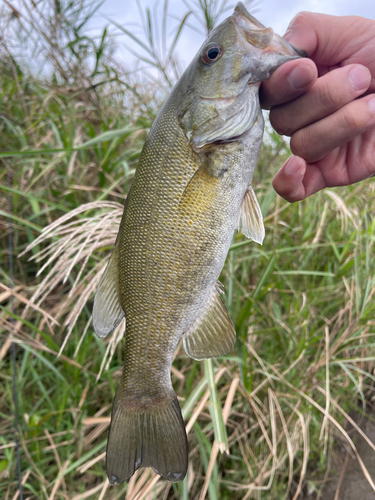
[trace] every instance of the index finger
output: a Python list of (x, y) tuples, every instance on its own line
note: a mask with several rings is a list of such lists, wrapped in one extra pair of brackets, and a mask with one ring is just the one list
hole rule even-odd
[(311, 88), (315, 82), (318, 74), (317, 69), (312, 60), (306, 59), (296, 59), (286, 63), (276, 70), (272, 76), (266, 81), (262, 83), (260, 90), (260, 101), (262, 109), (270, 109), (271, 107), (291, 101), (303, 94)]

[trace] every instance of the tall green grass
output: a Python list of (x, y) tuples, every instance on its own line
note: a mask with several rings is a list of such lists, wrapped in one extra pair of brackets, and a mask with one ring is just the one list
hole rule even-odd
[[(296, 499), (305, 488), (317, 488), (329, 469), (332, 448), (339, 439), (357, 453), (346, 428), (351, 410), (364, 413), (373, 400), (375, 271), (372, 257), (375, 234), (373, 179), (345, 188), (324, 191), (293, 206), (279, 198), (271, 187), (271, 178), (289, 154), (287, 142), (268, 129), (253, 183), (265, 218), (266, 237), (262, 247), (236, 233), (221, 279), (225, 287), (227, 305), (237, 329), (237, 344), (229, 355), (203, 363), (190, 359), (179, 345), (174, 359), (172, 378), (187, 426), (190, 452), (189, 472), (184, 482), (171, 485), (148, 470), (139, 471), (127, 484), (109, 488), (105, 473), (105, 450), (111, 405), (121, 373), (124, 356), (123, 327), (103, 342), (94, 336), (90, 320), (94, 291), (116, 237), (123, 202), (131, 186), (141, 148), (160, 103), (160, 89), (169, 86), (161, 71), (158, 85), (150, 80), (138, 80), (113, 59), (111, 44), (105, 45), (109, 30), (93, 41), (84, 29), (97, 5), (46, 2), (48, 15), (38, 19), (34, 4), (25, 2), (34, 17), (12, 14), (11, 22), (1, 29), (10, 42), (0, 54), (0, 263), (0, 417), (0, 498), (17, 499), (17, 468), (14, 441), (11, 358), (8, 350), (12, 341), (16, 343), (18, 405), (24, 497), (35, 499), (194, 499)], [(19, 47), (29, 50), (42, 39), (48, 66), (37, 76), (19, 54)], [(206, 21), (206, 32), (227, 3), (190, 4), (187, 9)], [(158, 20), (147, 10), (146, 37), (141, 40), (152, 53), (152, 33)], [(9, 273), (8, 218), (11, 223), (15, 275), (12, 293)], [(173, 43), (193, 14), (177, 23)], [(178, 75), (164, 68), (169, 80)], [(161, 23), (167, 23), (165, 2)], [(25, 40), (26, 27), (33, 36)], [(9, 303), (13, 292), (14, 312)]]

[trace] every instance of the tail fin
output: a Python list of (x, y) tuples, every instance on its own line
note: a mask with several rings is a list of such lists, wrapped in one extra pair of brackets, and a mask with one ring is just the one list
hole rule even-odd
[(173, 393), (173, 397), (162, 403), (158, 401), (153, 404), (142, 405), (139, 412), (140, 405), (130, 400), (115, 398), (107, 447), (107, 475), (111, 484), (120, 483), (129, 479), (139, 467), (152, 467), (154, 471), (169, 481), (174, 482), (182, 481), (186, 474), (188, 462), (188, 448), (185, 427), (177, 397)]

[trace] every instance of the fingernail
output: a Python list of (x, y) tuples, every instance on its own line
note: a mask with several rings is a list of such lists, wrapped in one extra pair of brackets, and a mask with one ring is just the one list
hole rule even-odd
[(348, 77), (352, 84), (354, 88), (358, 91), (365, 91), (369, 87), (371, 79), (371, 75), (369, 70), (364, 67), (357, 66), (352, 69), (348, 72)]
[(300, 163), (297, 158), (298, 157), (292, 156), (287, 160), (287, 161), (284, 166), (284, 171), (287, 175), (292, 176), (296, 174), (297, 174), (300, 169)]
[(312, 69), (308, 66), (304, 64), (300, 64), (300, 65), (293, 69), (288, 76), (288, 81), (291, 86), (294, 90), (299, 90), (305, 87), (310, 84), (314, 76)]
[(372, 113), (375, 114), (375, 98), (371, 98), (368, 102), (368, 105)]

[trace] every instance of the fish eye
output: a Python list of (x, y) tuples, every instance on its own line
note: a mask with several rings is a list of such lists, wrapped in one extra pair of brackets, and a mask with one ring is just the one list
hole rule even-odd
[(208, 46), (205, 49), (202, 54), (202, 60), (205, 64), (209, 65), (215, 62), (221, 57), (223, 53), (223, 49), (220, 45), (216, 43), (213, 43)]

